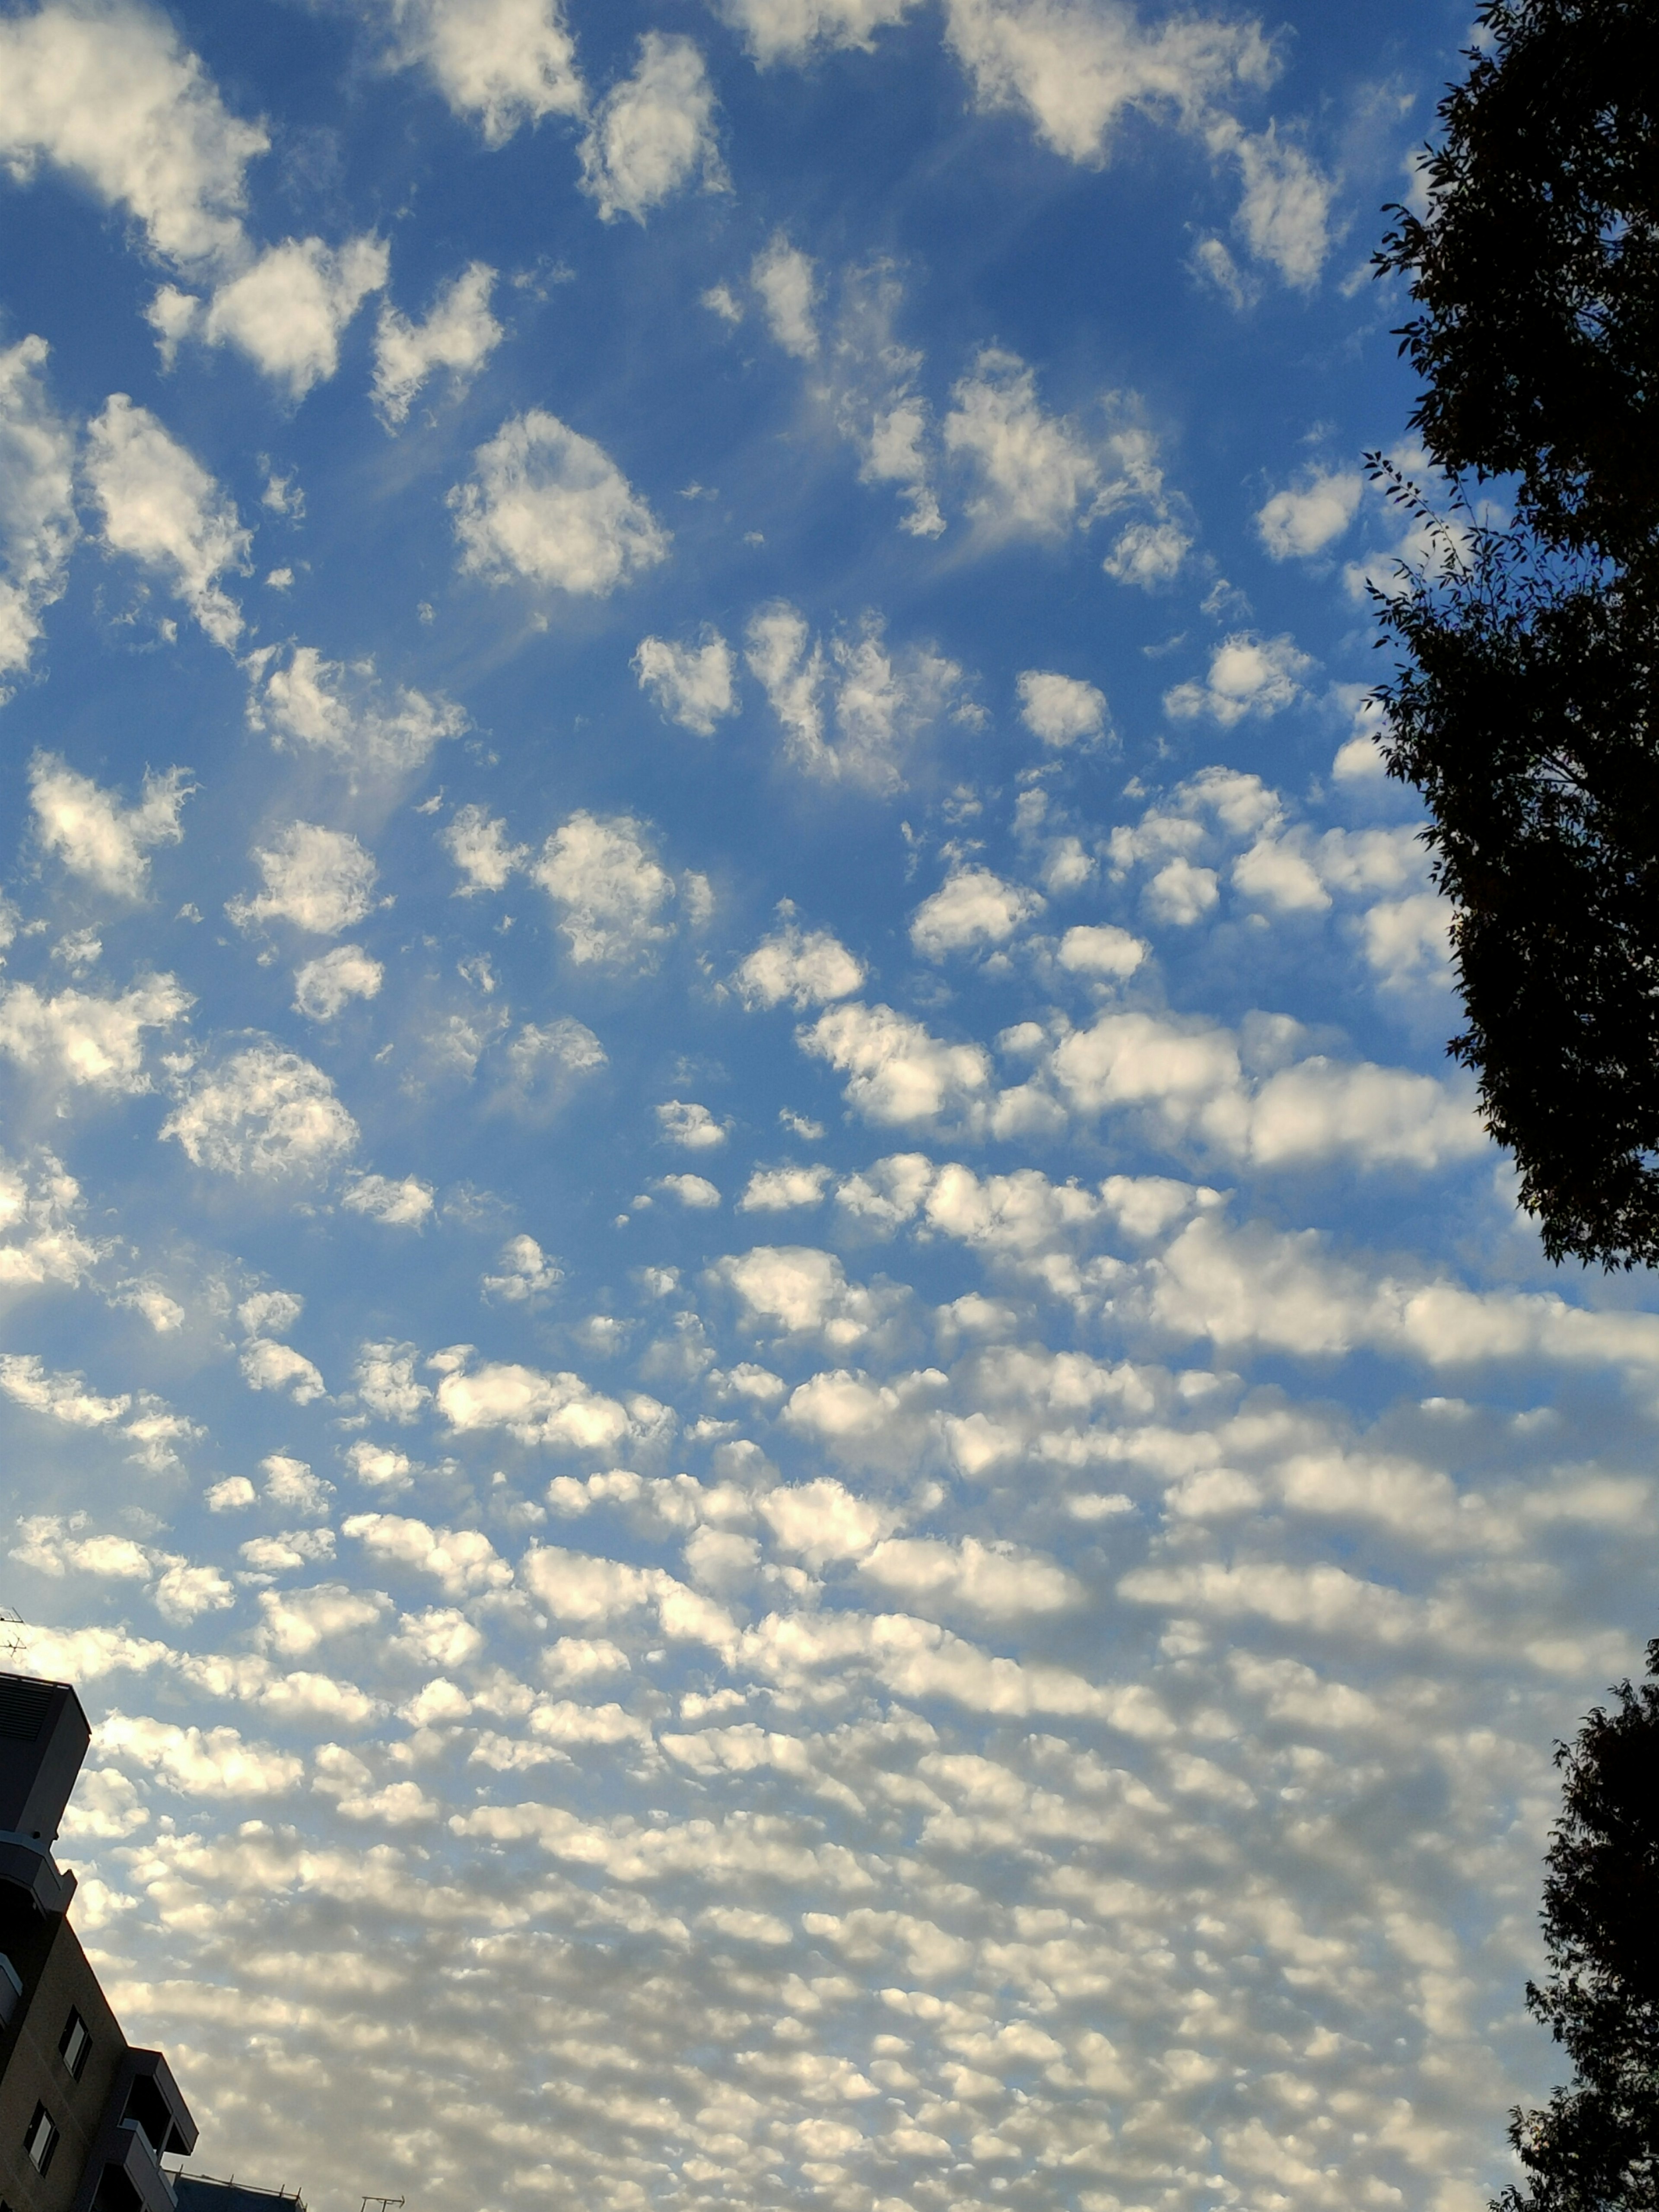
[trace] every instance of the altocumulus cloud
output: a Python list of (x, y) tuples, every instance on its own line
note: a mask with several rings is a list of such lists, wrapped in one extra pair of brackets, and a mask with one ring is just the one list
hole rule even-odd
[[(1649, 1289), (1550, 1273), (1455, 1069), (1447, 922), (1408, 794), (1382, 775), (1356, 593), (1423, 544), (1382, 522), (1355, 457), (1401, 432), (1393, 343), (1332, 268), (1365, 250), (1363, 161), (1403, 165), (1449, 60), (1407, 26), (1360, 158), (1339, 126), (1375, 57), (1362, 17), (1017, 0), (740, 0), (616, 26), (558, 0), (382, 0), (249, 15), (234, 65), (205, 1), (30, 0), (0, 15), (0, 157), (18, 314), (0, 347), (0, 1547), (31, 1669), (76, 1682), (98, 1734), (63, 1840), (83, 1940), (121, 1957), (131, 2031), (171, 2053), (215, 2170), (327, 2191), (292, 2145), (438, 2211), (799, 2202), (860, 2212), (1009, 2204), (1471, 2212), (1503, 2185), (1504, 2113), (1547, 2086), (1550, 2051), (1513, 2021), (1555, 1780), (1548, 1748), (1640, 1656), (1658, 1516), (1659, 1322)], [(986, 244), (1018, 236), (984, 304)]]

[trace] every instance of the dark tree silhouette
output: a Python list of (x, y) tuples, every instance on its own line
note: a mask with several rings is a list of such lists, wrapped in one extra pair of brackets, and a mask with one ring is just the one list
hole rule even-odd
[(1512, 2113), (1510, 2136), (1525, 2170), (1525, 2186), (1510, 2188), (1494, 2203), (1493, 2212), (1650, 2212), (1659, 2202), (1659, 1680), (1658, 1640), (1648, 1647), (1646, 1681), (1617, 1686), (1615, 1711), (1593, 1710), (1572, 1745), (1558, 1746), (1557, 1760), (1565, 1770), (1564, 1808), (1547, 1854), (1543, 1918), (1550, 1974), (1544, 1985), (1528, 1984), (1528, 2008), (1550, 2028), (1573, 2063), (1576, 2078), (1541, 2110)]
[[(1486, 0), (1468, 76), (1440, 105), (1443, 139), (1428, 162), (1426, 213), (1398, 209), (1376, 265), (1407, 276), (1419, 313), (1398, 335), (1425, 386), (1412, 420), (1433, 464), (1460, 489), (1451, 520), (1437, 528), (1439, 558), (1376, 597), (1383, 633), (1406, 656), (1382, 689), (1389, 770), (1424, 793), (1436, 877), (1454, 903), (1454, 949), (1468, 1026), (1449, 1048), (1477, 1073), (1486, 1125), (1517, 1159), (1522, 1201), (1539, 1218), (1547, 1252), (1612, 1267), (1659, 1263), (1659, 22), (1651, 0)], [(1515, 521), (1504, 530), (1480, 527), (1462, 486), (1504, 478)], [(1376, 461), (1395, 498), (1421, 506), (1419, 494)]]

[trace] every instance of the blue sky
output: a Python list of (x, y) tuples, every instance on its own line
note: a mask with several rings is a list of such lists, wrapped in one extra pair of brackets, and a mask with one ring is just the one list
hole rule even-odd
[(850, 2212), (996, 2206), (1477, 2209), (1504, 2178), (1504, 2115), (1550, 2080), (1551, 2053), (1520, 2011), (1555, 1784), (1549, 1751), (1646, 1638), (1659, 1331), (1648, 1284), (1549, 1271), (1454, 1065), (1445, 928), (1408, 797), (1379, 774), (1367, 586), (1414, 548), (1363, 476), (1368, 448), (1410, 458), (1400, 298), (1366, 264), (1470, 27), (1442, 6), (1162, 15), (1098, 0), (380, 0), (160, 11), (52, 1), (0, 14), (0, 669), (6, 738), (0, 1034), (0, 1414), (21, 1662), (76, 1681), (97, 1734), (62, 1850), (82, 1879), (76, 1917), (132, 2033), (166, 2046), (200, 2118), (205, 2167), (301, 2185), (326, 2212), (384, 2189), (430, 2209), (810, 2202)]

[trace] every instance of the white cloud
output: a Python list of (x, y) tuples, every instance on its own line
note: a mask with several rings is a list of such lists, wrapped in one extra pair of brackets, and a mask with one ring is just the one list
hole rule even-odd
[(820, 1204), (831, 1176), (829, 1169), (821, 1165), (805, 1166), (791, 1164), (774, 1169), (755, 1168), (738, 1203), (738, 1211), (784, 1211)]
[(312, 1361), (291, 1346), (276, 1340), (254, 1338), (243, 1346), (240, 1356), (240, 1371), (253, 1391), (286, 1391), (297, 1404), (304, 1405), (327, 1395), (322, 1376)]
[(672, 925), (661, 918), (674, 897), (673, 882), (645, 846), (645, 825), (629, 815), (603, 819), (584, 811), (571, 817), (548, 840), (530, 873), (563, 912), (560, 929), (568, 940), (572, 958), (580, 964), (648, 964), (657, 946), (673, 934)]
[(800, 1037), (805, 1048), (845, 1074), (848, 1101), (866, 1119), (880, 1126), (956, 1121), (974, 1124), (982, 1118), (993, 1094), (989, 1056), (978, 1043), (950, 1044), (931, 1035), (922, 1024), (886, 1006), (867, 1006), (855, 1002), (825, 1012)]
[(1193, 1139), (1259, 1168), (1282, 1170), (1345, 1158), (1361, 1167), (1401, 1167), (1429, 1171), (1482, 1152), (1489, 1143), (1474, 1114), (1472, 1097), (1426, 1076), (1366, 1062), (1340, 1062), (1316, 1054), (1255, 1077), (1246, 1076), (1235, 1033), (1216, 1025), (1136, 1012), (1103, 1013), (1090, 1028), (1072, 1032), (1054, 1048), (1051, 1067), (1060, 1091), (1077, 1111), (1091, 1114), (1127, 1108), (1148, 1111), (1170, 1139)]
[(285, 1658), (307, 1657), (325, 1642), (380, 1625), (386, 1609), (386, 1601), (377, 1594), (353, 1591), (342, 1583), (325, 1584), (305, 1589), (261, 1594), (260, 1605), (263, 1620), (258, 1638), (266, 1647)]
[(304, 1300), (295, 1294), (276, 1290), (254, 1293), (237, 1305), (237, 1321), (248, 1335), (285, 1336), (300, 1319), (304, 1309)]
[(608, 1063), (605, 1051), (594, 1034), (574, 1018), (561, 1017), (546, 1024), (524, 1024), (504, 1048), (501, 1079), (495, 1094), (495, 1103), (532, 1121), (544, 1120), (568, 1102), (580, 1082)]
[(1188, 533), (1173, 521), (1132, 523), (1124, 528), (1103, 561), (1103, 569), (1119, 581), (1152, 591), (1169, 582), (1179, 573), (1193, 542)]
[(461, 734), (468, 726), (465, 711), (453, 702), (402, 685), (388, 698), (370, 657), (349, 665), (327, 660), (315, 647), (295, 646), (285, 655), (267, 648), (249, 657), (250, 687), (247, 712), (250, 726), (268, 732), (276, 748), (307, 748), (331, 757), (352, 772), (392, 775), (412, 772), (423, 766), (438, 742)]
[(218, 580), (226, 571), (248, 574), (251, 533), (240, 526), (234, 505), (207, 471), (148, 410), (117, 392), (88, 427), (86, 460), (88, 485), (102, 519), (101, 541), (107, 550), (159, 574), (187, 606), (210, 639), (228, 649), (234, 647), (243, 627), (240, 608), (222, 590)]
[(842, 1262), (835, 1255), (813, 1247), (768, 1245), (720, 1260), (712, 1273), (738, 1297), (743, 1327), (765, 1335), (818, 1335), (832, 1351), (844, 1352), (864, 1342), (880, 1325), (891, 1302), (882, 1300), (863, 1285), (848, 1283)]
[[(230, 343), (248, 356), (263, 373), (284, 384), (295, 403), (337, 369), (340, 337), (368, 295), (385, 288), (390, 254), (385, 241), (367, 234), (331, 249), (319, 238), (289, 240), (267, 249), (245, 269), (218, 288), (200, 321), (201, 336), (210, 346)], [(176, 343), (182, 316), (164, 335)]]
[(152, 251), (177, 263), (210, 263), (234, 256), (241, 246), (246, 166), (270, 145), (264, 130), (229, 115), (198, 58), (182, 49), (165, 15), (137, 7), (59, 3), (0, 19), (0, 161), (24, 178), (42, 158), (70, 172), (106, 203), (125, 209), (143, 228)]
[(740, 964), (734, 979), (745, 1006), (771, 1009), (786, 1000), (799, 1008), (844, 998), (862, 987), (866, 972), (862, 963), (828, 931), (804, 932), (792, 923), (754, 948)]
[(769, 331), (777, 344), (798, 358), (808, 361), (817, 355), (820, 342), (813, 314), (818, 290), (814, 263), (810, 257), (791, 246), (784, 232), (779, 231), (751, 264), (749, 281), (760, 299)]
[(261, 1460), (260, 1468), (264, 1478), (264, 1494), (268, 1503), (285, 1512), (320, 1519), (326, 1515), (334, 1490), (331, 1484), (314, 1474), (308, 1464), (286, 1454), (272, 1454)]
[(831, 1560), (857, 1559), (869, 1553), (897, 1523), (898, 1515), (870, 1498), (857, 1497), (833, 1478), (820, 1478), (804, 1484), (778, 1486), (758, 1500), (758, 1510), (779, 1547), (819, 1567)]
[(1366, 959), (1385, 988), (1401, 991), (1427, 986), (1444, 989), (1453, 978), (1450, 940), (1451, 906), (1443, 896), (1432, 889), (1398, 900), (1376, 902), (1363, 915), (1362, 944)]
[(636, 1395), (626, 1405), (590, 1389), (580, 1376), (568, 1372), (549, 1374), (520, 1364), (487, 1361), (469, 1371), (462, 1354), (445, 1354), (445, 1370), (435, 1394), (438, 1410), (453, 1431), (459, 1435), (504, 1429), (525, 1444), (582, 1452), (612, 1449), (656, 1433), (668, 1418), (664, 1408), (648, 1398)]
[(485, 1295), (508, 1303), (525, 1303), (550, 1291), (562, 1278), (562, 1270), (544, 1252), (533, 1237), (521, 1233), (507, 1241), (496, 1261), (497, 1273), (483, 1276), (481, 1286)]
[(1358, 509), (1364, 486), (1358, 471), (1311, 471), (1299, 484), (1271, 495), (1255, 517), (1257, 535), (1271, 558), (1281, 561), (1293, 556), (1307, 558), (1316, 556), (1347, 528)]
[[(804, 771), (830, 781), (842, 779), (878, 790), (892, 790), (901, 785), (900, 760), (920, 733), (954, 708), (961, 714), (963, 672), (959, 665), (924, 646), (889, 650), (879, 618), (867, 614), (856, 631), (835, 636), (826, 654), (823, 641), (810, 641), (809, 625), (799, 608), (780, 600), (762, 607), (750, 617), (746, 634), (748, 666), (763, 687), (784, 733), (787, 754)], [(826, 704), (836, 734), (827, 734)]]
[(80, 1187), (52, 1154), (41, 1152), (26, 1164), (0, 1154), (0, 1291), (56, 1282), (72, 1286), (80, 1282), (99, 1255), (97, 1249), (82, 1234), (76, 1219), (84, 1210)]
[(1215, 871), (1196, 865), (1184, 856), (1178, 855), (1170, 860), (1148, 881), (1144, 894), (1145, 903), (1155, 920), (1171, 927), (1190, 927), (1214, 909), (1219, 900), (1218, 878)]
[(988, 346), (952, 389), (953, 406), (940, 427), (945, 452), (969, 471), (974, 485), (965, 507), (982, 542), (992, 544), (1022, 536), (1059, 538), (1131, 502), (1149, 504), (1158, 520), (1164, 520), (1163, 477), (1155, 439), (1130, 417), (1121, 399), (1109, 396), (1105, 403), (1113, 419), (1103, 436), (1091, 436), (1075, 419), (1048, 415), (1038, 399), (1034, 371), (1013, 353)]
[(1045, 902), (1036, 892), (1011, 883), (981, 866), (959, 867), (916, 909), (908, 930), (913, 947), (926, 958), (939, 961), (950, 954), (1003, 945), (1028, 922), (1044, 911)]
[(417, 1519), (380, 1513), (349, 1516), (342, 1524), (342, 1534), (362, 1543), (376, 1561), (404, 1566), (434, 1577), (445, 1595), (454, 1599), (504, 1587), (512, 1581), (512, 1569), (498, 1557), (488, 1538), (477, 1530), (435, 1528)]
[(534, 125), (548, 115), (577, 117), (582, 112), (586, 98), (561, 0), (379, 0), (394, 36), (394, 57), (405, 66), (422, 66), (453, 110), (477, 122), (488, 145), (501, 146), (526, 124)]
[(415, 1420), (433, 1394), (414, 1376), (417, 1353), (413, 1344), (368, 1340), (362, 1345), (355, 1374), (358, 1395), (371, 1412), (382, 1419), (406, 1425)]
[(916, 0), (716, 0), (717, 13), (739, 33), (758, 66), (763, 69), (782, 63), (801, 64), (819, 49), (871, 48), (876, 31), (900, 21), (914, 7)]
[(127, 1413), (132, 1402), (129, 1395), (106, 1399), (88, 1389), (83, 1377), (77, 1374), (52, 1373), (46, 1369), (39, 1355), (0, 1354), (0, 1389), (15, 1402), (70, 1427), (94, 1429), (110, 1426)]
[(459, 392), (486, 362), (506, 333), (489, 305), (498, 272), (483, 261), (474, 261), (438, 293), (424, 321), (415, 325), (388, 301), (382, 305), (376, 329), (372, 400), (388, 427), (404, 423), (415, 398), (434, 371), (448, 370), (452, 391)]
[(341, 1200), (343, 1206), (391, 1227), (422, 1227), (432, 1216), (434, 1205), (434, 1188), (411, 1175), (398, 1180), (374, 1173), (359, 1176), (343, 1191)]
[(1305, 289), (1316, 281), (1328, 252), (1331, 186), (1297, 146), (1281, 139), (1274, 125), (1253, 136), (1222, 105), (1236, 90), (1263, 88), (1278, 71), (1275, 56), (1259, 24), (1187, 15), (1146, 28), (1123, 0), (946, 0), (946, 40), (972, 79), (981, 108), (1021, 110), (1054, 152), (1076, 162), (1099, 165), (1109, 158), (1115, 133), (1127, 113), (1146, 114), (1200, 137), (1213, 160), (1237, 162), (1243, 187), (1235, 227), (1254, 255), (1276, 268), (1287, 283)]
[(1237, 85), (1263, 86), (1273, 73), (1273, 58), (1258, 25), (1178, 15), (1146, 30), (1121, 0), (1098, 0), (1087, 9), (1060, 0), (949, 0), (946, 39), (971, 77), (981, 107), (1022, 109), (1052, 149), (1075, 162), (1099, 163), (1106, 158), (1113, 133), (1127, 114), (1138, 111), (1172, 119), (1190, 128), (1202, 125), (1210, 103)]
[(372, 999), (379, 995), (384, 979), (384, 967), (357, 945), (342, 945), (301, 965), (295, 973), (295, 1007), (313, 1020), (331, 1020), (354, 998)]
[(1645, 1375), (1659, 1365), (1659, 1318), (1645, 1313), (1595, 1312), (1571, 1306), (1557, 1294), (1473, 1291), (1449, 1279), (1414, 1269), (1403, 1274), (1374, 1273), (1338, 1256), (1316, 1231), (1284, 1234), (1256, 1224), (1235, 1232), (1207, 1215), (1190, 1224), (1161, 1255), (1152, 1302), (1153, 1316), (1170, 1329), (1206, 1336), (1231, 1351), (1255, 1344), (1323, 1358), (1368, 1346), (1443, 1369), (1487, 1362), (1545, 1361), (1566, 1367), (1621, 1368)]
[(1054, 672), (1030, 670), (1019, 673), (1016, 686), (1024, 725), (1046, 744), (1058, 748), (1100, 738), (1108, 727), (1108, 708), (1104, 695), (1094, 684)]
[(356, 1479), (370, 1488), (388, 1494), (395, 1494), (410, 1487), (411, 1463), (407, 1454), (361, 1439), (350, 1446), (345, 1456)]
[[(1299, 148), (1280, 139), (1273, 123), (1261, 135), (1239, 134), (1232, 149), (1243, 172), (1244, 187), (1235, 223), (1254, 256), (1276, 268), (1285, 282), (1300, 289), (1310, 289), (1319, 279), (1329, 247), (1329, 210), (1334, 188)], [(1212, 144), (1220, 144), (1227, 133), (1212, 133)]]
[(676, 1173), (657, 1179), (652, 1188), (674, 1199), (684, 1206), (695, 1210), (715, 1209), (721, 1204), (721, 1194), (716, 1186), (706, 1178), (691, 1173)]
[(735, 690), (736, 661), (730, 645), (718, 631), (706, 631), (697, 647), (680, 646), (651, 635), (641, 641), (632, 659), (641, 688), (653, 694), (660, 711), (668, 719), (702, 736), (712, 736), (717, 721), (740, 711)]
[(1071, 973), (1102, 979), (1121, 980), (1136, 972), (1150, 951), (1146, 942), (1112, 925), (1079, 925), (1067, 929), (1060, 941), (1057, 957), (1060, 966)]
[(143, 896), (149, 888), (149, 851), (155, 847), (182, 840), (180, 816), (184, 802), (195, 788), (181, 768), (146, 775), (137, 805), (125, 807), (115, 793), (103, 789), (54, 755), (38, 751), (29, 763), (30, 797), (39, 841), (71, 872), (114, 896), (131, 899)]
[[(78, 533), (73, 493), (74, 440), (72, 429), (52, 408), (43, 374), (48, 351), (45, 339), (30, 335), (0, 352), (0, 704), (10, 693), (5, 679), (27, 667), (46, 608), (63, 596), (70, 556)], [(10, 26), (0, 21), (0, 41)]]
[(101, 1753), (128, 1761), (151, 1775), (158, 1784), (188, 1799), (237, 1802), (285, 1796), (298, 1787), (305, 1774), (303, 1759), (264, 1744), (246, 1741), (235, 1728), (222, 1725), (204, 1730), (112, 1711), (99, 1724), (95, 1741)]
[(654, 1111), (663, 1140), (695, 1151), (715, 1149), (726, 1144), (727, 1130), (706, 1107), (696, 1103), (674, 1099), (659, 1104)]
[(298, 821), (277, 836), (270, 848), (252, 850), (266, 888), (258, 896), (237, 897), (227, 903), (226, 913), (239, 927), (246, 929), (275, 919), (283, 919), (311, 933), (330, 935), (356, 924), (373, 910), (377, 871), (374, 859), (352, 835)]
[(499, 585), (517, 579), (580, 595), (603, 595), (666, 558), (670, 537), (603, 448), (543, 410), (532, 409), (506, 422), (494, 438), (475, 451), (475, 475), (448, 495), (465, 572)]
[(459, 809), (441, 838), (453, 863), (467, 880), (458, 886), (456, 896), (470, 896), (482, 890), (500, 890), (528, 858), (527, 848), (509, 843), (505, 822), (490, 817), (483, 807), (471, 803)]
[(924, 1611), (931, 1605), (973, 1612), (992, 1620), (1013, 1620), (1075, 1608), (1087, 1595), (1085, 1584), (1054, 1561), (1001, 1541), (986, 1545), (969, 1536), (957, 1544), (937, 1540), (890, 1537), (876, 1546), (860, 1562), (860, 1573), (908, 1605)]
[(700, 173), (706, 189), (718, 189), (726, 180), (714, 129), (714, 100), (700, 52), (689, 37), (650, 31), (641, 34), (635, 72), (612, 87), (595, 110), (579, 149), (582, 173), (580, 187), (593, 200), (604, 221), (625, 214), (642, 224), (647, 211), (665, 203)]
[(1206, 680), (1179, 684), (1164, 696), (1166, 713), (1183, 720), (1206, 716), (1229, 728), (1247, 717), (1265, 717), (1283, 710), (1302, 696), (1302, 680), (1313, 664), (1287, 634), (1267, 640), (1249, 632), (1229, 635), (1214, 649)]
[(70, 1085), (113, 1094), (137, 1094), (152, 1087), (143, 1065), (144, 1030), (168, 1028), (182, 1018), (194, 1001), (171, 975), (150, 975), (116, 998), (100, 997), (70, 989), (52, 997), (22, 983), (0, 988), (0, 1048), (28, 1071), (53, 1076)]
[(357, 1125), (337, 1097), (328, 1076), (301, 1057), (270, 1042), (259, 1042), (197, 1074), (160, 1133), (178, 1140), (193, 1164), (219, 1173), (265, 1179), (313, 1177), (326, 1172), (356, 1146)]

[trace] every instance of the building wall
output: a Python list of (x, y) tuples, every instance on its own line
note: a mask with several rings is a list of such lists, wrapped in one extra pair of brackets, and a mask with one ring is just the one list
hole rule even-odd
[[(0, 1882), (0, 1949), (10, 1959), (25, 1986), (9, 2024), (0, 2034), (0, 2196), (12, 2212), (69, 2212), (127, 2045), (76, 1936), (64, 1916), (42, 1916), (21, 1892)], [(37, 2173), (23, 2147), (37, 2103), (43, 2103), (62, 2134), (46, 2176)], [(71, 2008), (79, 2011), (93, 2042), (79, 2082), (71, 2076), (58, 2051)]]

